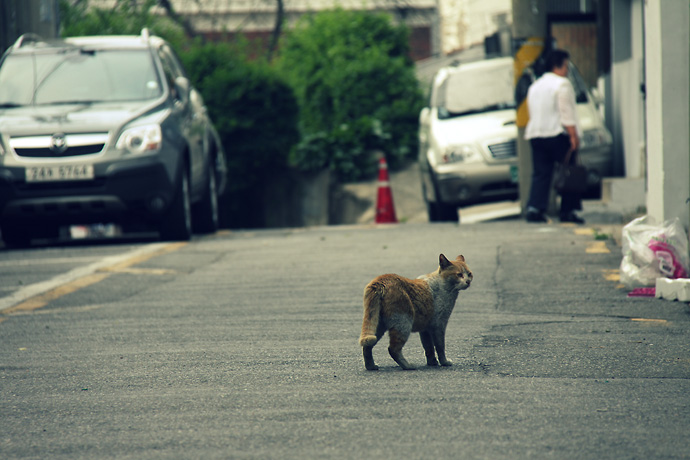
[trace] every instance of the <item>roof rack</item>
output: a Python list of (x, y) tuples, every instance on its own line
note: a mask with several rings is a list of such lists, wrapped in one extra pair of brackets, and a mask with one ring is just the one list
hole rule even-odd
[(14, 44), (12, 49), (16, 49), (20, 48), (26, 44), (31, 43), (36, 43), (44, 41), (39, 35), (32, 33), (27, 33), (20, 36)]

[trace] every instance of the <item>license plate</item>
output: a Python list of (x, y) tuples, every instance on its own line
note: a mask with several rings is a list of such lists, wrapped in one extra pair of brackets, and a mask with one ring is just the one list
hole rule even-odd
[(93, 165), (87, 164), (81, 164), (79, 165), (43, 166), (26, 167), (26, 182), (68, 181), (94, 179), (94, 170)]

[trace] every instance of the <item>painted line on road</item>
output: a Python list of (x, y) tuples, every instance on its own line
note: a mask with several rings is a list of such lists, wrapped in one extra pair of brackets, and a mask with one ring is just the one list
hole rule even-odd
[[(103, 280), (113, 274), (129, 270), (132, 265), (138, 264), (157, 256), (172, 252), (186, 245), (186, 241), (176, 243), (153, 243), (124, 254), (106, 257), (96, 262), (86, 266), (77, 268), (48, 280), (27, 286), (6, 297), (0, 299), (0, 315), (6, 315), (21, 311), (31, 311), (42, 307), (51, 301), (65, 295)], [(145, 273), (143, 269), (140, 273)], [(0, 322), (5, 319), (0, 318)]]
[(62, 285), (43, 294), (32, 297), (12, 307), (4, 309), (1, 313), (5, 315), (10, 315), (19, 312), (27, 312), (39, 309), (45, 306), (52, 301), (58, 298), (101, 281), (109, 276), (111, 273), (95, 273), (84, 276), (66, 284)]
[(595, 241), (588, 243), (585, 252), (589, 254), (608, 254), (611, 252), (606, 245), (606, 241)]
[(637, 322), (650, 323), (663, 324), (668, 323), (668, 321), (663, 319), (643, 318), (630, 318), (631, 321)]

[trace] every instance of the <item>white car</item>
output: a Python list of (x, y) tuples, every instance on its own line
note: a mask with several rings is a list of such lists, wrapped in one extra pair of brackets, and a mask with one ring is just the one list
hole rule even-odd
[[(514, 60), (510, 56), (461, 64), (441, 69), (434, 78), (428, 106), (420, 113), (419, 144), (419, 160), (422, 177), (422, 193), (427, 206), (430, 221), (457, 220), (457, 207), (477, 203), (517, 198), (517, 135), (515, 101), (515, 87), (513, 74)], [(611, 135), (603, 123), (590, 92), (574, 66), (569, 75), (577, 96), (579, 120), (583, 131), (580, 153), (581, 162), (594, 171), (588, 181), (593, 188), (600, 184), (600, 178), (612, 174)]]

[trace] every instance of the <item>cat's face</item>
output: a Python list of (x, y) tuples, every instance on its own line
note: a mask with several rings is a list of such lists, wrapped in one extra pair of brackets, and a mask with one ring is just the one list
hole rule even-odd
[(465, 261), (464, 257), (460, 255), (453, 261), (449, 261), (442, 253), (439, 258), (440, 264), (440, 274), (446, 283), (452, 284), (454, 288), (458, 290), (463, 290), (469, 287), (473, 279), (473, 275)]

